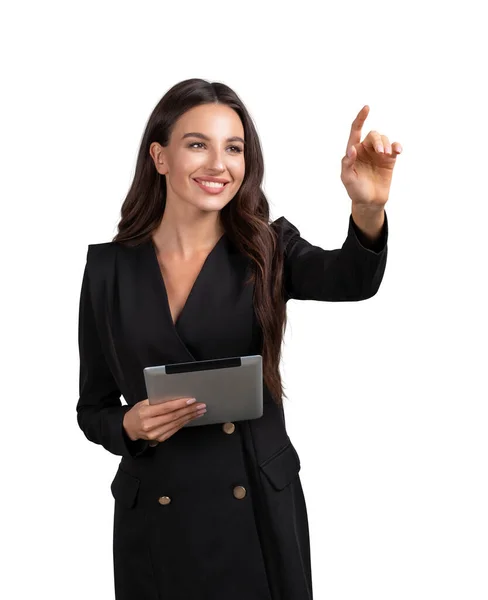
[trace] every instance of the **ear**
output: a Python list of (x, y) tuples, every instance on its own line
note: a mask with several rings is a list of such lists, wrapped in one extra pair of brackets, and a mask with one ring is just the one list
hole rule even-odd
[(156, 170), (162, 175), (166, 174), (168, 170), (166, 165), (165, 158), (164, 148), (157, 142), (153, 142), (150, 146), (149, 151), (154, 163)]

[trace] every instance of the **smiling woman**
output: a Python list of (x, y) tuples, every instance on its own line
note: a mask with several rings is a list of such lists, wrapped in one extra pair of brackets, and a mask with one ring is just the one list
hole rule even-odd
[[(288, 300), (355, 301), (371, 297), (378, 291), (386, 265), (388, 229), (386, 215), (382, 231), (372, 248), (351, 219), (343, 248), (328, 251), (307, 241), (285, 216), (269, 223), (269, 205), (261, 188), (264, 170), (259, 140), (250, 116), (239, 97), (226, 85), (192, 78), (176, 85), (165, 94), (151, 114), (141, 143), (133, 183), (124, 202), (117, 235), (112, 242), (89, 245), (80, 299), (79, 332), (80, 362), (80, 397), (77, 405), (78, 423), (89, 440), (122, 457), (111, 487), (115, 502), (113, 545), (116, 600), (202, 600), (252, 600), (312, 600), (313, 594), (307, 509), (299, 475), (301, 461), (286, 431), (279, 363)], [(181, 398), (170, 411), (165, 404), (149, 406), (143, 373), (144, 367), (257, 354), (263, 357), (263, 417), (219, 424), (205, 424), (205, 415), (196, 426), (184, 427), (196, 414)]]
[[(199, 240), (195, 240), (195, 236), (205, 239), (212, 236), (212, 232), (220, 221), (219, 211), (227, 205), (240, 188), (245, 174), (244, 141), (244, 128), (237, 112), (225, 104), (211, 103), (196, 106), (186, 111), (176, 122), (168, 144), (164, 145), (154, 141), (149, 148), (149, 152), (154, 162), (157, 172), (165, 176), (167, 185), (166, 206), (160, 226), (152, 233), (160, 248), (164, 245), (177, 247), (185, 243), (184, 238), (178, 243), (177, 236), (185, 237), (183, 231), (178, 231), (178, 224), (182, 225), (189, 217), (193, 221), (197, 218), (202, 222), (198, 228), (192, 227), (191, 245), (199, 245)], [(219, 196), (219, 205), (201, 203), (207, 201), (207, 196)], [(203, 195), (194, 195), (194, 185), (206, 193)], [(192, 190), (188, 190), (188, 181), (193, 183)], [(197, 139), (205, 141), (187, 141)]]
[[(162, 262), (167, 258), (168, 271), (171, 263), (175, 271), (198, 258), (206, 248), (211, 248), (225, 231), (239, 251), (251, 261), (249, 272), (251, 282), (255, 284), (256, 317), (263, 335), (263, 377), (275, 401), (279, 404), (286, 395), (283, 389), (279, 367), (283, 331), (286, 326), (286, 312), (280, 275), (283, 265), (282, 255), (276, 251), (280, 231), (269, 222), (269, 206), (261, 187), (264, 174), (264, 163), (259, 140), (252, 120), (241, 100), (228, 86), (218, 83), (211, 84), (200, 79), (191, 79), (176, 85), (159, 101), (149, 119), (138, 156), (134, 180), (122, 208), (122, 216), (115, 241), (131, 245), (152, 238)], [(202, 181), (226, 182), (222, 188), (209, 185)]]

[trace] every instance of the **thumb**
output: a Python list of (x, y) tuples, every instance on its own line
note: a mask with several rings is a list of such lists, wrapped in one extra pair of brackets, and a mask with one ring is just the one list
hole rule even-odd
[(357, 156), (357, 151), (354, 145), (351, 145), (347, 151), (347, 156), (346, 161), (351, 164), (354, 162)]

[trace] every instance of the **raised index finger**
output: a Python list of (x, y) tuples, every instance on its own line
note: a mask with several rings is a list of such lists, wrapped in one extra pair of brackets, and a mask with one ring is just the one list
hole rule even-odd
[(352, 124), (351, 130), (346, 149), (346, 153), (351, 146), (359, 144), (361, 141), (361, 135), (362, 127), (369, 113), (369, 106), (365, 105), (359, 112)]

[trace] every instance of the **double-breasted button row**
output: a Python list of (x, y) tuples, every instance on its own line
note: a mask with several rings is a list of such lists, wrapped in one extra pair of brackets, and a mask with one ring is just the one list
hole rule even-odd
[[(245, 487), (243, 486), (238, 485), (233, 488), (233, 494), (236, 499), (243, 499), (247, 496), (247, 491)], [(158, 502), (162, 505), (167, 505), (171, 503), (171, 498), (167, 496), (161, 496), (158, 500)]]
[[(235, 486), (233, 489), (233, 493), (234, 497), (238, 499), (242, 499), (246, 496), (247, 492), (244, 486)], [(233, 434), (235, 430), (235, 424), (231, 422), (227, 422), (222, 425), (222, 430), (227, 434)], [(162, 505), (167, 505), (171, 503), (171, 498), (167, 496), (161, 496), (157, 501)], [(153, 442), (148, 445), (157, 445), (157, 441), (156, 443)]]
[[(242, 499), (246, 496), (247, 492), (244, 486), (237, 485), (233, 489), (233, 494), (236, 499)], [(234, 433), (235, 429), (235, 424), (231, 422), (223, 423), (223, 430), (226, 434), (230, 434)]]

